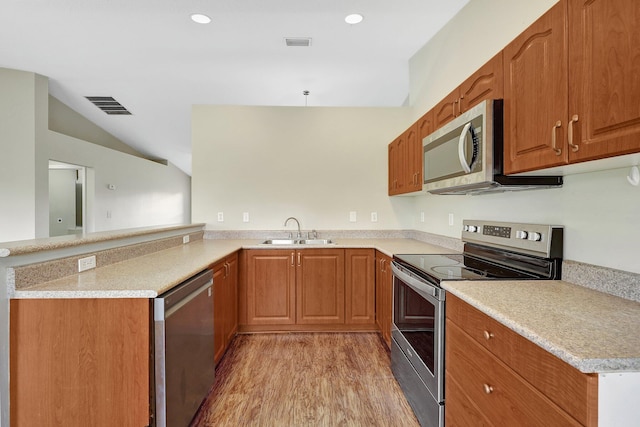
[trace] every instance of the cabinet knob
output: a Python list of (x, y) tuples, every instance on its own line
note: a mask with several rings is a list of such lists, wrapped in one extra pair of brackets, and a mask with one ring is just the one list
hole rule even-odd
[(493, 333), (486, 330), (483, 333), (485, 339), (488, 340), (494, 337), (494, 335)]
[(486, 384), (483, 384), (483, 388), (485, 393), (487, 394), (491, 394), (494, 390), (494, 388), (488, 384), (484, 383)]

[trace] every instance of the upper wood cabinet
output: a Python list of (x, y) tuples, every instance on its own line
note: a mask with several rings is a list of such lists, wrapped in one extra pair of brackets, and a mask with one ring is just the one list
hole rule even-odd
[(406, 131), (396, 138), (388, 147), (388, 164), (389, 162), (388, 175), (389, 180), (388, 187), (388, 194), (391, 195), (402, 194), (408, 192), (408, 161), (409, 149), (408, 136), (409, 138), (408, 131)]
[(404, 139), (404, 135), (400, 135), (388, 145), (388, 195), (395, 195), (404, 192), (404, 178), (402, 175), (401, 177), (402, 171), (406, 169), (406, 144)]
[(503, 98), (503, 55), (501, 51), (468, 78), (441, 101), (433, 108), (433, 130), (436, 130), (477, 104), (486, 99), (499, 99)]
[(515, 173), (640, 151), (640, 86), (638, 78), (640, 74), (640, 44), (633, 41), (640, 39), (640, 28), (635, 20), (640, 13), (640, 3), (633, 0), (562, 0), (535, 22), (504, 49), (505, 173)]
[(569, 146), (569, 161), (583, 161), (640, 151), (640, 24), (640, 3), (636, 0), (571, 0), (568, 7), (569, 32), (569, 115), (564, 120), (573, 120), (573, 146)]
[(427, 129), (431, 130), (431, 114), (425, 116), (411, 126), (390, 144), (388, 148), (389, 174), (389, 180), (388, 195), (394, 195), (410, 193), (422, 190), (422, 170), (423, 166), (422, 157), (422, 139), (419, 132)]
[(505, 153), (504, 168), (506, 173), (510, 173), (563, 164), (567, 157), (566, 149), (559, 148), (566, 144), (567, 90), (566, 36), (565, 32), (566, 4), (561, 1), (552, 8), (504, 48), (504, 123)]

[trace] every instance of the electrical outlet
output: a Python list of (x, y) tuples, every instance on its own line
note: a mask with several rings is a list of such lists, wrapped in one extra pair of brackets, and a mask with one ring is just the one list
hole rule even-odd
[(377, 222), (378, 220), (377, 212), (371, 212), (371, 222)]
[(92, 269), (96, 267), (96, 259), (95, 255), (91, 255), (93, 256), (78, 259), (78, 272), (82, 272), (86, 270)]
[(243, 212), (243, 216), (242, 218), (243, 222), (248, 223), (249, 221), (249, 213), (247, 212)]
[(420, 222), (425, 222), (425, 214), (424, 212), (420, 212)]
[(182, 240), (183, 242), (183, 244), (185, 244), (189, 243), (190, 239), (189, 235), (184, 235)]
[(449, 213), (448, 216), (448, 224), (449, 226), (453, 226), (454, 224), (454, 215), (453, 213)]
[(217, 215), (217, 221), (219, 222), (223, 222), (224, 220), (224, 216), (223, 212), (218, 212)]
[(352, 222), (356, 222), (357, 220), (357, 215), (355, 211), (350, 211), (349, 214), (349, 221)]

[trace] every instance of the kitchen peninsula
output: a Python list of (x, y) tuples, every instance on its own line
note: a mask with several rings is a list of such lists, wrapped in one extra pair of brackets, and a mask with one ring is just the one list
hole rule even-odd
[[(129, 365), (111, 365), (112, 382), (125, 378), (121, 372), (132, 374), (136, 381), (99, 388), (118, 396), (149, 390), (148, 361), (150, 300), (191, 276), (233, 253), (245, 250), (271, 249), (259, 239), (202, 239), (206, 234), (201, 224), (147, 230), (116, 232), (75, 242), (46, 240), (7, 247), (8, 255), (1, 258), (3, 286), (7, 291), (2, 310), (11, 309), (11, 388), (11, 418), (37, 415), (22, 399), (42, 407), (55, 402), (61, 409), (54, 411), (57, 417), (78, 412), (77, 402), (66, 400), (74, 394), (59, 392), (65, 379), (77, 385), (79, 380), (88, 391), (92, 385), (79, 379), (100, 375), (105, 366), (94, 363), (102, 360), (93, 351), (112, 351), (124, 355), (115, 360), (120, 363), (126, 361)], [(535, 303), (563, 313), (565, 326), (560, 335), (553, 318), (538, 318), (540, 311), (533, 308), (526, 310), (505, 309), (504, 300), (492, 298), (496, 284), (467, 288), (463, 281), (445, 287), (483, 312), (576, 369), (599, 377), (598, 413), (602, 417), (612, 415), (607, 405), (621, 405), (625, 394), (618, 396), (616, 391), (637, 386), (640, 375), (640, 344), (624, 333), (640, 328), (640, 303), (622, 299), (561, 281), (546, 282)], [(390, 238), (335, 238), (331, 248), (346, 250), (368, 248), (386, 256), (401, 253), (450, 253), (456, 250), (445, 247), (412, 238), (402, 238), (397, 234)], [(54, 374), (49, 365), (38, 358), (48, 354), (55, 360), (64, 353), (59, 344), (67, 338), (94, 346), (91, 351), (81, 352), (65, 366), (76, 369), (73, 375)], [(99, 268), (48, 280), (41, 279), (69, 261), (75, 269), (77, 258), (96, 253)], [(528, 301), (532, 291), (527, 285), (515, 283), (509, 290), (510, 298)], [(131, 417), (131, 402), (115, 399), (123, 406), (119, 409), (114, 402), (106, 409), (112, 418), (119, 412)], [(95, 409), (79, 418), (69, 418), (71, 424), (90, 419), (94, 425), (100, 425), (102, 411)], [(558, 295), (565, 295), (560, 301), (574, 300), (576, 308), (562, 310), (553, 308)], [(57, 304), (56, 300), (65, 307), (56, 316), (44, 319), (57, 311), (39, 310), (38, 304)], [(148, 395), (143, 396), (137, 416), (148, 423)], [(45, 335), (23, 336), (29, 328), (36, 334), (38, 330), (57, 329), (53, 338)], [(47, 261), (46, 252), (70, 255), (71, 260)], [(95, 319), (121, 326), (106, 331)], [(88, 310), (91, 315), (85, 324), (73, 316), (82, 317)], [(25, 374), (22, 370), (30, 365), (43, 367)], [(35, 323), (26, 316), (28, 312), (41, 318)], [(606, 342), (594, 341), (593, 336), (607, 337)], [(451, 239), (442, 241), (454, 248), (457, 243)], [(38, 393), (41, 399), (32, 399), (33, 393)], [(183, 244), (184, 236), (189, 236), (189, 243)], [(622, 309), (616, 313), (611, 309), (617, 306)], [(629, 413), (616, 414), (624, 419)], [(33, 381), (34, 390), (25, 381)], [(617, 403), (608, 399), (617, 395)], [(634, 411), (633, 405), (627, 405), (627, 410)], [(62, 332), (61, 327), (73, 328)]]

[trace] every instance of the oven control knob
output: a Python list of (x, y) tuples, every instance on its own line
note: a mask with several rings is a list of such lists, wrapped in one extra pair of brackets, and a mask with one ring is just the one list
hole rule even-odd
[(464, 230), (465, 232), (469, 231), (469, 227), (468, 225), (464, 225)]
[(517, 231), (516, 232), (516, 238), (521, 239), (527, 239), (528, 237), (528, 233), (527, 231), (523, 231), (519, 230)]
[(528, 239), (534, 241), (540, 241), (542, 240), (542, 236), (540, 233), (536, 232), (531, 232), (529, 235)]
[(478, 227), (474, 225), (469, 225), (468, 228), (469, 228), (468, 231), (474, 233), (472, 232), (476, 232), (478, 231)]

